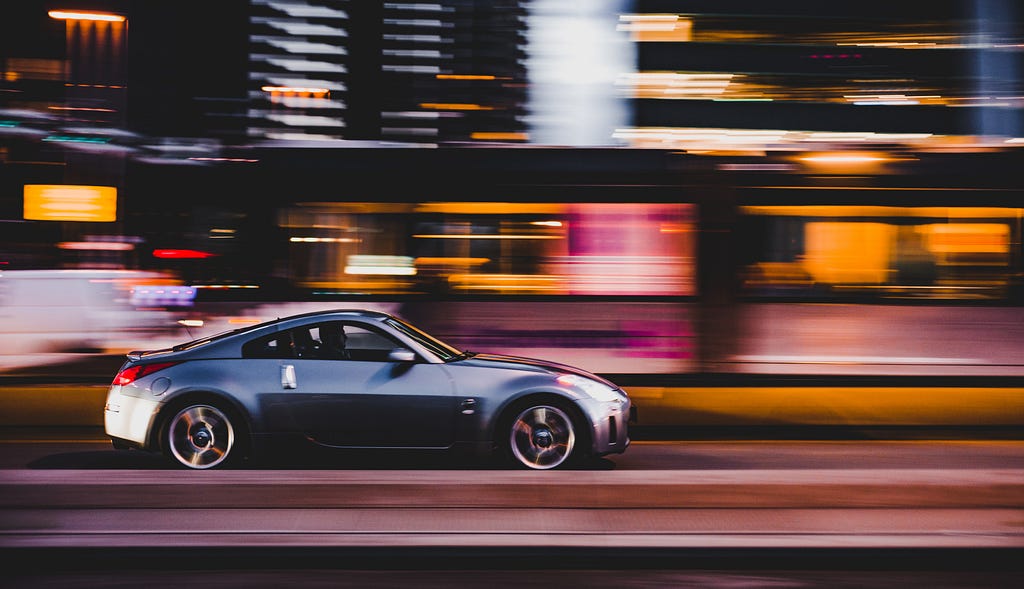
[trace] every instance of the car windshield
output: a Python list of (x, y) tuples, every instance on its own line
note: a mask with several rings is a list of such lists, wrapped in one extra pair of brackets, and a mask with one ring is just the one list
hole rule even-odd
[(463, 352), (447, 344), (409, 324), (393, 318), (389, 318), (384, 321), (392, 327), (413, 339), (419, 344), (431, 351), (444, 361), (447, 362), (464, 356)]

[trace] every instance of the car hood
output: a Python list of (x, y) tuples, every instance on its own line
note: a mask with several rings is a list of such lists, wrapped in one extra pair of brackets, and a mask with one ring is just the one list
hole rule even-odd
[(564, 364), (539, 359), (487, 353), (473, 353), (469, 358), (456, 362), (462, 366), (473, 366), (519, 370), (557, 374), (573, 374), (601, 382), (617, 389), (616, 385), (590, 372)]

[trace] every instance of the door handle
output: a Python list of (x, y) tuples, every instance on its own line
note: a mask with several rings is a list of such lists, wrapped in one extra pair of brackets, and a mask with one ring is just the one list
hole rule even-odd
[(296, 377), (295, 370), (293, 365), (280, 365), (281, 386), (285, 389), (295, 389), (297, 385), (296, 382)]

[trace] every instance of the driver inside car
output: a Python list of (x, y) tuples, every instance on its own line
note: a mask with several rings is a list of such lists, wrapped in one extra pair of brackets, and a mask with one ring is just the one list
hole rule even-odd
[(346, 348), (347, 336), (345, 333), (343, 325), (339, 322), (332, 322), (321, 325), (320, 329), (321, 340), (320, 357), (327, 359), (349, 359), (350, 355)]

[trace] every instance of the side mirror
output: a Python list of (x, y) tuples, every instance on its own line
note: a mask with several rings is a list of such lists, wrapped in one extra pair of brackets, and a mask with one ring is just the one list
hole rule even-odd
[(411, 350), (404, 348), (395, 348), (390, 351), (388, 355), (388, 360), (394, 362), (411, 362), (415, 361), (416, 357), (415, 353)]

